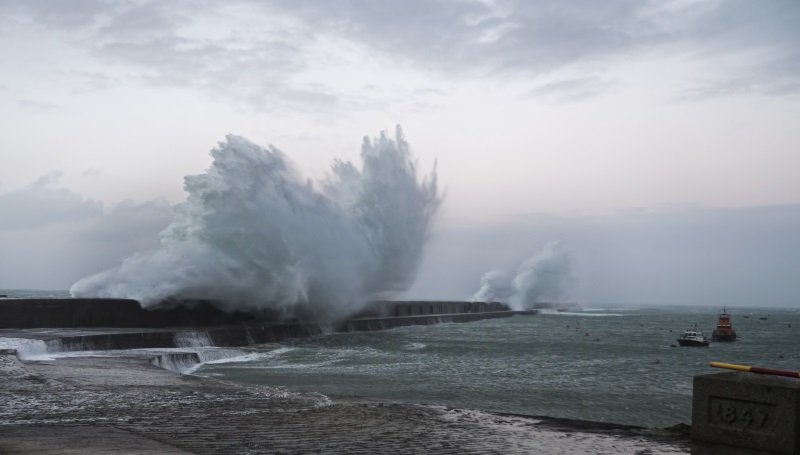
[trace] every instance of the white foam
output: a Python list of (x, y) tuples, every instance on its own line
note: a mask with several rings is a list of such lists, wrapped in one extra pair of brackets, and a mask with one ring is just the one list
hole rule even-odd
[(182, 348), (185, 347), (209, 347), (214, 346), (207, 331), (184, 331), (184, 332), (176, 332), (173, 338), (175, 345)]
[[(249, 363), (276, 358), (295, 349), (290, 347), (285, 347), (266, 352), (249, 352), (242, 350), (221, 348), (189, 349), (177, 348), (170, 351), (173, 353), (184, 353), (196, 355), (199, 362), (190, 361), (186, 357), (177, 362), (166, 360), (162, 360), (158, 366), (185, 374), (192, 374), (204, 366), (209, 365), (233, 363)], [(181, 359), (181, 356), (163, 356), (163, 359), (176, 358)]]
[(12, 349), (16, 350), (18, 358), (22, 360), (53, 360), (53, 353), (49, 352), (47, 344), (44, 341), (35, 339), (15, 338), (4, 338), (0, 338), (0, 349)]

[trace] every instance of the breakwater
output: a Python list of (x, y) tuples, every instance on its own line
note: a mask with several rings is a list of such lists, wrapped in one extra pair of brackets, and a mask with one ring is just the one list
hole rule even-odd
[(200, 301), (181, 304), (166, 303), (161, 307), (150, 310), (143, 309), (138, 301), (126, 299), (8, 299), (0, 300), (0, 328), (6, 329), (49, 328), (87, 328), (100, 327), (133, 328), (190, 327), (199, 327), (243, 323), (274, 318), (274, 315), (237, 312), (224, 312), (209, 302)]
[(512, 311), (504, 303), (492, 302), (430, 301), (374, 302), (366, 306), (361, 312), (346, 320), (322, 324), (315, 321), (292, 319), (278, 320), (280, 315), (265, 313), (224, 312), (209, 302), (195, 302), (176, 304), (152, 310), (144, 309), (135, 300), (115, 299), (11, 299), (0, 301), (0, 337), (18, 337), (38, 340), (45, 345), (38, 348), (51, 352), (108, 350), (150, 348), (233, 347), (247, 346), (281, 341), (286, 339), (308, 337), (328, 332), (372, 331), (412, 325), (427, 325), (450, 322), (470, 322), (484, 319), (509, 317), (520, 314), (534, 314), (535, 311)]
[[(238, 324), (283, 322), (286, 318), (274, 311), (265, 310), (255, 313), (223, 311), (209, 301), (167, 302), (154, 309), (144, 309), (136, 300), (99, 298), (95, 299), (0, 299), (0, 329), (59, 328), (95, 328), (99, 327), (130, 328), (203, 327)], [(371, 303), (347, 320), (400, 317), (511, 312), (507, 305), (497, 302), (429, 301), (381, 301)], [(346, 324), (345, 320), (334, 325)]]

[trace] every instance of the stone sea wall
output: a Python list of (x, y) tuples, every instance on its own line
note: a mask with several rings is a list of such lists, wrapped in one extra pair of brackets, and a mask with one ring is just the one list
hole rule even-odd
[[(143, 309), (137, 301), (125, 299), (1, 299), (0, 304), (0, 329), (113, 327), (124, 328), (203, 327), (262, 322), (281, 322), (283, 318), (279, 314), (265, 310), (258, 313), (226, 312), (207, 301), (169, 302), (155, 309)], [(429, 301), (383, 301), (370, 304), (351, 319), (443, 315), (510, 311), (504, 303), (494, 302)]]
[[(450, 322), (470, 322), (483, 319), (509, 317), (519, 314), (534, 314), (534, 311), (522, 312), (510, 310), (505, 304), (494, 302), (429, 301), (373, 302), (361, 312), (346, 320), (322, 325), (312, 321), (301, 321), (297, 319), (278, 321), (275, 314), (225, 313), (208, 302), (198, 302), (153, 310), (144, 310), (136, 301), (119, 299), (0, 299), (0, 335), (31, 337), (42, 340), (50, 352), (111, 350), (118, 349), (201, 347), (205, 346), (234, 347), (276, 342), (292, 338), (305, 338), (327, 332), (373, 331), (412, 325), (427, 325)], [(8, 331), (19, 331), (16, 335)]]

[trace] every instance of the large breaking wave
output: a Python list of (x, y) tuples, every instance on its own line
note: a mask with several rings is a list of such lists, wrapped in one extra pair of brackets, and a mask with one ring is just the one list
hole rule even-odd
[(75, 297), (120, 297), (137, 299), (146, 307), (170, 299), (207, 299), (221, 302), (230, 309), (257, 310), (266, 308), (290, 315), (301, 309), (322, 317), (339, 318), (357, 310), (365, 301), (407, 288), (412, 283), (433, 216), (440, 204), (435, 167), (427, 177), (419, 175), (399, 125), (393, 141), (384, 132), (376, 139), (364, 138), (360, 168), (349, 162), (336, 160), (328, 177), (316, 183), (301, 176), (284, 153), (272, 146), (265, 148), (231, 134), (212, 151), (213, 163), (205, 173), (185, 177), (187, 200), (177, 206), (175, 219), (161, 234), (161, 246), (154, 251), (140, 252), (124, 260), (119, 267), (79, 280), (69, 291)]

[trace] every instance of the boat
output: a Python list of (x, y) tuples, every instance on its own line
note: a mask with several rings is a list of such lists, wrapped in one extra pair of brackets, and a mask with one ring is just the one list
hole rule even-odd
[(732, 326), (730, 316), (724, 307), (722, 314), (720, 312), (716, 327), (712, 333), (712, 341), (735, 341), (737, 337), (736, 332)]
[(710, 341), (704, 336), (700, 330), (698, 330), (696, 324), (693, 328), (687, 329), (677, 340), (679, 345), (683, 347), (707, 347), (710, 345)]

